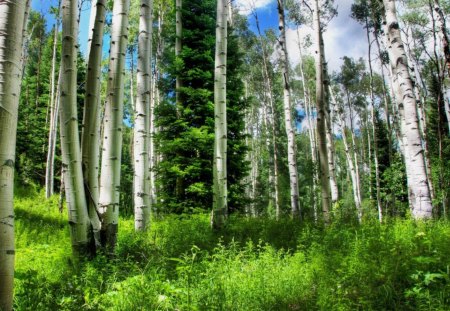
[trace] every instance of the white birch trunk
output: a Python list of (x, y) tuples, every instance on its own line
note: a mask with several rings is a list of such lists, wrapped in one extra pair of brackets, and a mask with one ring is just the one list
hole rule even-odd
[(317, 131), (319, 158), (320, 178), (322, 201), (322, 211), (325, 223), (329, 223), (329, 212), (331, 204), (330, 200), (331, 198), (331, 193), (329, 177), (328, 154), (326, 136), (326, 115), (327, 105), (324, 94), (324, 83), (323, 52), (323, 47), (322, 32), (319, 7), (319, 0), (315, 0), (315, 7), (313, 11), (313, 20), (316, 44), (315, 63), (316, 63), (316, 98), (317, 120)]
[(395, 4), (394, 0), (383, 0), (384, 7), (385, 11), (386, 25), (385, 33), (387, 37), (389, 54), (394, 77), (398, 82), (398, 96), (402, 101), (399, 107), (402, 129), (402, 133), (404, 137), (405, 159), (409, 188), (412, 213), (415, 219), (424, 219), (432, 217), (432, 205), (425, 164), (424, 151), (422, 146), (418, 121), (416, 101), (413, 89), (413, 84), (408, 69), (408, 63), (402, 40), (400, 34), (399, 24), (397, 18)]
[(214, 82), (215, 130), (213, 180), (213, 209), (211, 217), (211, 224), (213, 228), (218, 229), (224, 226), (228, 212), (227, 183), (227, 125), (226, 102), (226, 95), (227, 51), (227, 38), (228, 0), (217, 0), (216, 38), (215, 65)]
[(344, 148), (348, 169), (351, 179), (353, 196), (355, 205), (357, 210), (358, 220), (360, 223), (362, 219), (360, 191), (358, 189), (358, 180), (356, 172), (356, 168), (354, 162), (354, 158), (352, 157), (348, 142), (345, 123), (344, 123), (341, 109), (339, 109), (335, 96), (331, 87), (329, 87), (329, 90), (331, 97), (335, 113), (337, 117), (338, 125), (341, 130), (343, 145), (344, 143)]
[(14, 171), (16, 137), (18, 110), (22, 71), (23, 37), (23, 29), (26, 24), (25, 17), (29, 1), (23, 0), (0, 2), (0, 186), (0, 285), (0, 310), (12, 311), (13, 298), (14, 264), (15, 256), (14, 233), (14, 210), (13, 205)]
[(450, 136), (450, 88), (447, 92), (447, 97), (444, 102), (445, 111), (447, 120), (447, 124), (449, 133)]
[(94, 237), (96, 245), (100, 245), (100, 239), (99, 235), (101, 224), (98, 216), (99, 184), (98, 180), (99, 176), (99, 171), (100, 149), (99, 143), (100, 139), (100, 101), (101, 79), (101, 65), (103, 45), (103, 40), (106, 10), (105, 4), (105, 0), (96, 0), (92, 2), (91, 13), (88, 59), (86, 82), (86, 92), (84, 110), (82, 138), (82, 149), (83, 171), (84, 182), (86, 190), (86, 199), (89, 210), (89, 214), (93, 228)]
[(272, 154), (272, 167), (273, 171), (272, 176), (274, 193), (273, 194), (274, 203), (275, 207), (276, 219), (278, 219), (280, 215), (279, 183), (278, 162), (278, 150), (276, 138), (275, 113), (272, 82), (270, 77), (269, 72), (268, 64), (269, 62), (266, 49), (265, 44), (262, 37), (258, 16), (256, 10), (253, 9), (253, 13), (258, 32), (258, 35), (262, 51), (263, 63), (263, 74), (265, 89), (265, 98), (266, 100), (265, 105), (267, 105), (268, 111), (266, 115), (267, 119), (266, 121), (271, 133), (267, 134), (270, 139), (269, 143), (272, 144), (273, 149)]
[(107, 90), (107, 97), (105, 105), (103, 145), (101, 168), (99, 204), (99, 210), (101, 217), (102, 226), (101, 230), (102, 244), (111, 251), (114, 250), (117, 238), (119, 211), (120, 188), (122, 145), (123, 112), (124, 90), (125, 60), (128, 37), (128, 16), (130, 4), (130, 0), (114, 0), (112, 24), (109, 68)]
[(64, 0), (62, 3), (62, 52), (60, 92), (61, 144), (63, 162), (62, 165), (67, 173), (64, 174), (65, 182), (65, 189), (68, 207), (71, 237), (73, 252), (76, 257), (88, 254), (90, 225), (83, 181), (81, 154), (78, 128), (77, 107), (77, 58), (78, 36), (78, 5), (77, 1), (71, 0)]
[[(56, 87), (56, 61), (59, 29), (60, 23), (60, 14), (58, 14), (57, 20), (54, 26), (53, 44), (52, 59), (51, 74), (50, 91), (50, 123), (47, 155), (46, 174), (45, 178), (46, 198), (48, 198), (53, 195), (54, 191), (54, 166), (55, 160), (56, 138), (55, 132), (57, 127), (55, 122), (58, 118), (58, 113), (55, 113), (55, 105), (56, 97), (60, 95), (55, 95)], [(60, 9), (60, 0), (57, 8)]]
[(149, 164), (150, 108), (152, 91), (151, 70), (152, 30), (152, 0), (141, 0), (141, 6), (138, 45), (137, 92), (137, 98), (135, 114), (134, 139), (135, 139), (134, 148), (134, 199), (135, 221), (135, 230), (142, 231), (147, 230), (150, 224), (151, 201), (150, 203)]
[(291, 211), (293, 218), (300, 218), (301, 215), (300, 210), (298, 184), (298, 180), (297, 157), (296, 153), (295, 130), (292, 118), (292, 104), (289, 73), (289, 61), (286, 43), (285, 16), (284, 7), (284, 0), (278, 0), (277, 3), (280, 35), (279, 39), (279, 43), (281, 51), (281, 55), (280, 59), (283, 87), (283, 105), (285, 126), (288, 143), (287, 149), (288, 155), (289, 178), (290, 184), (290, 191)]
[(338, 187), (336, 179), (335, 157), (334, 142), (332, 130), (333, 126), (332, 120), (333, 120), (332, 116), (327, 111), (326, 116), (326, 139), (327, 143), (328, 161), (330, 185), (331, 196), (331, 200), (334, 205), (339, 199), (338, 191)]
[[(180, 57), (180, 56), (182, 49), (182, 0), (176, 0), (176, 11), (175, 15), (176, 19), (176, 29), (175, 50), (175, 54), (176, 58)], [(180, 106), (180, 89), (182, 85), (181, 77), (177, 74), (176, 79), (176, 104)], [(180, 107), (177, 107), (177, 112), (179, 108)]]

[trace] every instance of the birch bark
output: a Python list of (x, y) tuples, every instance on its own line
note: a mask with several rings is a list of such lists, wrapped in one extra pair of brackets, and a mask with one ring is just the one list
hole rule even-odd
[(408, 63), (400, 33), (399, 25), (396, 13), (395, 1), (391, 0), (382, 0), (385, 12), (385, 33), (387, 37), (389, 55), (393, 72), (393, 76), (397, 81), (398, 98), (402, 100), (399, 106), (400, 116), (402, 120), (402, 134), (404, 137), (405, 159), (409, 188), (412, 214), (415, 219), (424, 219), (432, 217), (432, 206), (426, 171), (424, 156), (424, 151), (422, 146), (418, 121), (416, 101), (413, 89), (413, 83), (409, 73)]
[(135, 229), (141, 231), (148, 229), (150, 223), (151, 201), (150, 203), (149, 164), (149, 147), (150, 113), (151, 96), (152, 92), (151, 70), (152, 30), (152, 0), (141, 0), (140, 19), (138, 43), (137, 96), (135, 115), (134, 137), (135, 141), (134, 146), (134, 198), (135, 220)]
[[(53, 195), (54, 191), (54, 166), (56, 143), (56, 121), (58, 117), (58, 113), (56, 112), (55, 105), (57, 94), (55, 94), (56, 74), (56, 66), (57, 50), (58, 38), (60, 23), (60, 12), (58, 12), (57, 18), (56, 22), (54, 26), (53, 45), (52, 58), (51, 75), (50, 90), (50, 125), (48, 143), (47, 159), (46, 170), (45, 182), (46, 194), (46, 199)], [(61, 2), (60, 0), (58, 3), (58, 10), (60, 10)]]
[(287, 149), (288, 155), (289, 178), (290, 184), (290, 191), (291, 211), (293, 218), (300, 218), (301, 215), (300, 210), (298, 184), (298, 180), (297, 157), (296, 153), (295, 130), (292, 118), (292, 104), (289, 71), (289, 61), (286, 43), (285, 17), (284, 6), (284, 0), (278, 0), (277, 3), (280, 35), (279, 39), (279, 43), (281, 51), (281, 69), (283, 85), (283, 105), (285, 126), (288, 143)]
[(128, 36), (128, 16), (130, 4), (130, 0), (114, 0), (112, 23), (110, 55), (107, 91), (107, 97), (105, 106), (102, 159), (101, 163), (100, 189), (99, 200), (99, 209), (102, 226), (101, 232), (102, 245), (113, 252), (117, 239), (120, 191), (122, 138), (123, 116), (124, 87), (125, 65), (125, 59)]
[(78, 35), (78, 5), (77, 1), (71, 0), (64, 0), (62, 3), (62, 52), (60, 92), (61, 144), (63, 161), (62, 165), (66, 171), (64, 178), (65, 189), (68, 207), (72, 247), (75, 257), (81, 257), (88, 253), (89, 245), (89, 241), (90, 223), (88, 215), (87, 205), (83, 180), (80, 145), (78, 128), (77, 107), (76, 99), (77, 95), (77, 57)]
[(226, 91), (227, 55), (227, 36), (228, 6), (228, 0), (217, 0), (216, 40), (214, 86), (214, 98), (215, 130), (213, 180), (213, 209), (211, 219), (211, 224), (214, 229), (219, 229), (224, 226), (228, 212), (227, 197), (227, 124), (226, 101)]
[(106, 10), (105, 4), (105, 0), (96, 0), (92, 2), (91, 14), (87, 72), (86, 81), (86, 92), (84, 108), (82, 139), (82, 150), (83, 172), (84, 181), (86, 192), (86, 200), (89, 210), (89, 214), (93, 228), (94, 237), (96, 245), (100, 245), (100, 239), (99, 235), (101, 224), (97, 212), (99, 196), (99, 171), (100, 149), (99, 143), (100, 139), (100, 100), (101, 78), (101, 65), (103, 45), (103, 40)]
[(331, 204), (330, 200), (331, 198), (331, 192), (329, 180), (328, 152), (327, 148), (326, 129), (326, 110), (328, 109), (324, 94), (324, 79), (323, 56), (323, 48), (322, 31), (320, 17), (319, 0), (315, 0), (315, 7), (313, 11), (314, 28), (316, 44), (316, 84), (316, 98), (317, 120), (317, 131), (320, 174), (320, 178), (322, 201), (322, 212), (325, 223), (329, 223), (329, 212)]
[(14, 265), (15, 254), (14, 235), (14, 210), (13, 205), (14, 171), (17, 121), (22, 72), (23, 30), (26, 24), (25, 17), (29, 1), (23, 0), (0, 2), (0, 186), (0, 292), (0, 310), (12, 311), (13, 297)]

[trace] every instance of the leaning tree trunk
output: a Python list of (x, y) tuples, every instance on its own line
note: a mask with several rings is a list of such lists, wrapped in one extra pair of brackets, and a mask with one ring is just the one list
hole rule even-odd
[(22, 71), (21, 61), (23, 44), (23, 31), (26, 8), (30, 2), (26, 0), (18, 0), (14, 1), (0, 1), (0, 8), (0, 186), (0, 285), (0, 310), (12, 311), (13, 297), (14, 263), (15, 256), (14, 235), (14, 211), (13, 207), (14, 169), (17, 124), (18, 110)]
[(150, 199), (149, 161), (150, 109), (152, 89), (151, 57), (152, 45), (152, 0), (141, 0), (141, 6), (138, 45), (137, 96), (135, 115), (134, 137), (135, 141), (134, 146), (134, 199), (135, 221), (135, 229), (141, 231), (145, 230), (149, 227), (150, 221), (151, 204)]
[(324, 75), (323, 60), (323, 46), (321, 22), (320, 20), (319, 1), (315, 0), (315, 7), (313, 11), (314, 27), (316, 39), (316, 86), (316, 98), (317, 120), (317, 131), (319, 158), (320, 178), (322, 201), (322, 210), (325, 223), (329, 223), (329, 216), (331, 193), (329, 178), (328, 155), (326, 133), (326, 115), (327, 105), (324, 94), (324, 80), (323, 73)]
[(103, 45), (103, 40), (106, 10), (105, 4), (105, 0), (96, 0), (92, 2), (91, 14), (90, 31), (86, 85), (86, 91), (84, 111), (82, 138), (82, 150), (83, 172), (84, 182), (86, 190), (86, 199), (89, 210), (89, 214), (92, 224), (95, 242), (98, 246), (100, 242), (99, 232), (101, 226), (97, 211), (99, 196), (99, 185), (98, 181), (99, 173), (100, 147), (98, 143), (100, 140), (100, 101), (101, 79), (101, 65)]
[(280, 62), (281, 66), (283, 86), (284, 110), (285, 125), (288, 144), (287, 148), (290, 186), (291, 214), (295, 218), (299, 218), (301, 215), (300, 210), (298, 184), (298, 175), (296, 151), (295, 133), (295, 129), (292, 118), (292, 104), (289, 73), (289, 66), (288, 53), (286, 43), (285, 18), (284, 5), (284, 0), (278, 0), (277, 3), (280, 34), (279, 41), (281, 52), (281, 60)]
[(213, 170), (213, 209), (211, 219), (211, 223), (212, 227), (218, 229), (223, 227), (228, 213), (227, 192), (227, 125), (226, 102), (227, 45), (227, 34), (228, 6), (229, 4), (227, 0), (217, 0), (217, 7), (216, 36), (215, 65), (214, 101), (215, 107), (214, 111), (215, 117), (214, 165)]
[(130, 4), (130, 0), (114, 0), (112, 24), (109, 68), (104, 118), (103, 147), (101, 166), (100, 188), (99, 201), (99, 209), (102, 226), (101, 227), (101, 233), (102, 245), (113, 252), (117, 239), (119, 210), (122, 145), (123, 111), (124, 91), (125, 59), (128, 36), (128, 15)]
[(90, 224), (83, 180), (82, 167), (82, 162), (79, 137), (77, 110), (77, 58), (78, 36), (78, 2), (74, 0), (64, 0), (62, 4), (62, 50), (61, 73), (60, 96), (61, 139), (62, 157), (62, 166), (66, 172), (64, 176), (65, 180), (65, 189), (68, 206), (70, 230), (72, 246), (75, 257), (81, 257), (89, 252)]
[(388, 50), (394, 77), (397, 81), (398, 89), (398, 98), (402, 99), (401, 104), (399, 107), (402, 127), (402, 134), (404, 137), (405, 158), (408, 180), (412, 213), (415, 219), (423, 219), (432, 217), (432, 205), (425, 164), (424, 155), (419, 128), (416, 102), (412, 80), (410, 76), (407, 59), (400, 33), (399, 25), (396, 13), (395, 2), (391, 0), (383, 0), (385, 17), (387, 42), (389, 43)]

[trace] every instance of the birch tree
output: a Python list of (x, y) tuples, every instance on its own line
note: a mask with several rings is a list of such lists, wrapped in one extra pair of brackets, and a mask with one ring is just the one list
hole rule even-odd
[(388, 51), (394, 79), (398, 87), (396, 88), (399, 105), (400, 118), (402, 119), (401, 126), (405, 155), (405, 160), (409, 189), (409, 195), (413, 217), (416, 219), (424, 219), (432, 217), (432, 206), (429, 189), (424, 157), (424, 151), (421, 142), (420, 132), (417, 113), (416, 98), (414, 92), (413, 83), (409, 71), (407, 58), (400, 32), (396, 11), (395, 2), (391, 0), (379, 0), (383, 2), (385, 31), (386, 40), (388, 43)]
[(83, 180), (79, 134), (78, 128), (77, 105), (76, 99), (77, 95), (77, 58), (78, 36), (78, 2), (74, 0), (63, 0), (62, 5), (62, 49), (61, 72), (60, 97), (61, 112), (60, 110), (61, 126), (60, 130), (61, 136), (62, 162), (63, 171), (65, 171), (64, 178), (65, 190), (68, 207), (71, 238), (72, 247), (75, 257), (82, 256), (88, 252), (89, 242), (90, 221), (88, 215), (87, 205)]
[(25, 15), (30, 1), (24, 0), (15, 1), (0, 1), (0, 8), (0, 186), (0, 292), (0, 310), (12, 311), (13, 297), (14, 265), (15, 256), (14, 235), (14, 211), (13, 206), (14, 172), (16, 136), (19, 98), (21, 84), (22, 68), (23, 30), (26, 24)]
[(213, 209), (211, 217), (211, 224), (213, 228), (218, 229), (224, 225), (228, 212), (227, 168), (227, 124), (226, 101), (226, 97), (227, 49), (227, 38), (228, 4), (228, 0), (217, 0), (216, 38), (215, 64), (214, 79), (214, 107), (215, 125), (213, 181)]
[(275, 207), (276, 218), (278, 219), (280, 215), (279, 181), (278, 156), (278, 144), (276, 138), (276, 126), (274, 114), (275, 114), (275, 110), (273, 96), (273, 84), (269, 72), (269, 59), (266, 47), (266, 43), (264, 42), (260, 26), (258, 15), (256, 11), (254, 3), (252, 5), (252, 11), (255, 21), (258, 33), (258, 36), (261, 48), (263, 65), (262, 71), (264, 82), (264, 89), (265, 91), (264, 96), (267, 113), (265, 113), (265, 121), (270, 131), (267, 135), (267, 142), (268, 150), (271, 144), (272, 146), (271, 163), (269, 179), (273, 185), (273, 199)]
[(99, 199), (99, 210), (102, 226), (101, 230), (102, 242), (109, 250), (113, 250), (115, 246), (117, 238), (119, 210), (119, 195), (121, 171), (122, 132), (123, 122), (124, 81), (125, 71), (125, 59), (128, 37), (128, 15), (130, 4), (130, 0), (114, 0), (112, 23), (109, 67), (104, 119), (103, 145), (101, 164), (100, 190)]
[(315, 58), (316, 56), (316, 98), (317, 120), (317, 133), (319, 160), (320, 175), (320, 180), (322, 200), (322, 211), (325, 223), (329, 222), (329, 211), (331, 204), (331, 192), (329, 178), (328, 151), (327, 149), (326, 126), (326, 111), (328, 108), (325, 100), (324, 77), (324, 70), (323, 65), (324, 55), (324, 50), (320, 17), (319, 0), (315, 0), (315, 5), (313, 11), (313, 20), (316, 45)]
[(135, 141), (134, 146), (134, 197), (135, 219), (135, 230), (144, 230), (148, 228), (150, 219), (151, 204), (150, 200), (149, 159), (150, 111), (151, 97), (152, 93), (151, 68), (152, 38), (152, 0), (141, 0), (140, 18), (138, 42), (137, 99), (135, 113), (134, 137)]
[(280, 35), (278, 41), (281, 52), (281, 57), (280, 61), (283, 85), (283, 106), (286, 132), (288, 143), (287, 149), (288, 151), (288, 162), (289, 172), (290, 190), (291, 212), (295, 218), (300, 217), (299, 193), (298, 188), (298, 175), (295, 136), (295, 129), (292, 118), (292, 104), (289, 73), (289, 61), (286, 43), (285, 17), (284, 6), (284, 0), (278, 0), (277, 3)]
[(46, 172), (45, 180), (46, 196), (48, 198), (53, 195), (54, 187), (54, 165), (55, 161), (56, 139), (56, 132), (57, 126), (58, 112), (56, 108), (56, 102), (59, 95), (55, 93), (56, 89), (56, 68), (57, 48), (59, 40), (60, 16), (60, 11), (61, 1), (58, 1), (58, 5), (56, 15), (56, 22), (54, 26), (53, 43), (52, 62), (51, 71), (50, 94), (50, 125), (48, 143), (47, 157)]
[(99, 195), (99, 169), (100, 149), (99, 145), (100, 137), (100, 100), (101, 78), (101, 65), (103, 46), (103, 40), (106, 10), (106, 4), (104, 0), (93, 0), (91, 8), (90, 31), (88, 45), (88, 64), (86, 80), (86, 91), (84, 109), (82, 140), (82, 156), (84, 183), (86, 188), (86, 199), (89, 209), (89, 215), (93, 221), (92, 223), (96, 244), (100, 243), (99, 239), (100, 223), (97, 214)]

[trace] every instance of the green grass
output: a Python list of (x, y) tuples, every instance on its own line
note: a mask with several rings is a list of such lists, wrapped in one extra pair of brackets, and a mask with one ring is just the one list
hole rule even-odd
[(362, 226), (347, 225), (337, 222), (325, 230), (310, 224), (301, 224), (285, 219), (280, 221), (231, 217), (228, 226), (220, 234), (210, 231), (208, 215), (180, 216), (168, 216), (153, 223), (149, 233), (135, 234), (132, 219), (121, 219), (116, 259), (110, 259), (100, 256), (77, 267), (72, 262), (66, 214), (58, 213), (57, 199), (45, 200), (42, 195), (16, 198), (16, 271), (15, 310), (265, 310), (450, 310), (450, 223), (442, 221), (419, 223), (408, 220), (394, 219), (384, 226), (370, 220)]

